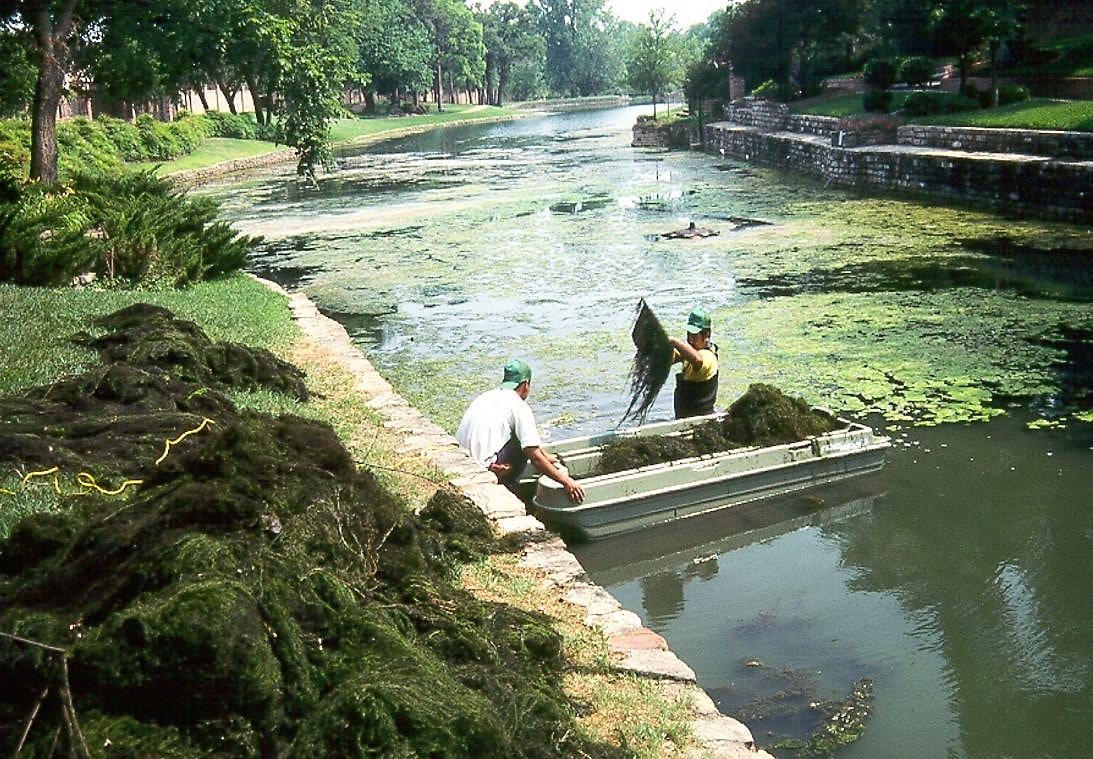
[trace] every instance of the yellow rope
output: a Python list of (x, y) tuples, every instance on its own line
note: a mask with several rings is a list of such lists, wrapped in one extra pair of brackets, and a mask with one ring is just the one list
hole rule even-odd
[(25, 485), (33, 478), (53, 474), (59, 471), (59, 466), (55, 466), (48, 469), (27, 473), (22, 479), (22, 484)]
[(125, 480), (118, 488), (111, 490), (98, 485), (93, 475), (87, 472), (80, 472), (77, 476), (77, 483), (82, 487), (86, 489), (93, 489), (103, 494), (111, 496), (121, 494), (129, 485), (140, 485), (144, 480), (134, 479)]
[(168, 455), (172, 446), (177, 444), (187, 437), (201, 431), (211, 424), (215, 424), (214, 420), (205, 417), (202, 421), (196, 428), (184, 432), (173, 440), (165, 440), (164, 450), (161, 456), (154, 462), (157, 467)]
[[(143, 484), (143, 480), (137, 479), (130, 479), (123, 481), (121, 485), (114, 489), (106, 488), (98, 484), (94, 476), (90, 472), (82, 471), (76, 475), (77, 484), (85, 491), (71, 493), (67, 495), (87, 495), (87, 491), (94, 490), (105, 495), (119, 495), (129, 487)], [(197, 433), (205, 429), (210, 425), (215, 424), (215, 420), (205, 417), (197, 427), (182, 433), (177, 438), (165, 440), (163, 453), (155, 462), (156, 467), (168, 456), (172, 446), (176, 445), (189, 436)], [(58, 495), (65, 495), (61, 488), (60, 480), (57, 474), (60, 470), (59, 466), (54, 466), (48, 469), (29, 472), (22, 477), (21, 485), (25, 487), (33, 478), (53, 476), (53, 487)], [(0, 494), (16, 496), (14, 491), (4, 488), (0, 488)]]

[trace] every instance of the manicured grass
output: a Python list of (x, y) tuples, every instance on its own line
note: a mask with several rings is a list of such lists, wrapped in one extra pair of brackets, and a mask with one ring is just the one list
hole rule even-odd
[(459, 121), (484, 120), (502, 118), (515, 118), (528, 115), (526, 111), (508, 107), (455, 105), (447, 104), (442, 112), (437, 112), (434, 104), (428, 113), (418, 115), (396, 116), (365, 116), (357, 118), (339, 119), (332, 124), (331, 133), (332, 141), (336, 143), (350, 142), (383, 134), (423, 128)]
[[(1070, 101), (1033, 99), (993, 109), (976, 110), (911, 119), (909, 123), (940, 125), (1082, 131), (1093, 131), (1093, 101)], [(816, 100), (790, 105), (794, 113), (841, 117), (864, 114), (861, 94), (849, 94), (822, 100)], [(910, 92), (893, 92), (893, 111), (899, 110)]]
[[(851, 93), (823, 99), (817, 99), (789, 104), (793, 113), (839, 117), (864, 114), (863, 103), (863, 95), (859, 93)], [(903, 91), (893, 92), (892, 110), (899, 110), (910, 93)]]
[[(334, 144), (342, 144), (370, 140), (457, 122), (522, 117), (528, 115), (527, 111), (509, 107), (446, 105), (441, 113), (433, 110), (425, 114), (402, 116), (367, 116), (339, 119), (331, 124), (331, 139)], [(265, 141), (221, 138), (210, 138), (191, 154), (172, 161), (131, 163), (126, 165), (141, 170), (160, 165), (163, 175), (200, 169), (230, 160), (247, 158), (289, 149), (285, 146)]]
[(140, 170), (162, 165), (164, 173), (197, 169), (232, 159), (246, 158), (286, 149), (285, 146), (265, 141), (228, 138), (207, 138), (193, 153), (171, 161), (162, 162), (137, 162), (126, 165)]
[(975, 110), (940, 116), (924, 117), (912, 120), (912, 123), (941, 125), (1005, 128), (1082, 131), (1093, 131), (1093, 101), (1059, 101), (1034, 99), (993, 109)]
[(148, 302), (168, 308), (178, 316), (197, 322), (215, 340), (226, 340), (270, 348), (287, 345), (298, 333), (283, 297), (246, 275), (240, 274), (225, 279), (199, 283), (183, 290), (104, 290), (89, 288), (33, 288), (0, 284), (0, 312), (10, 315), (0, 335), (0, 394), (51, 382), (65, 374), (78, 372), (99, 361), (93, 352), (70, 343), (71, 335), (87, 328), (87, 321), (137, 302)]

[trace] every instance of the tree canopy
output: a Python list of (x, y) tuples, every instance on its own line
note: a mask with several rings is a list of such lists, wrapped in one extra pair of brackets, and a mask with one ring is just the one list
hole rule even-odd
[(747, 0), (731, 3), (685, 33), (675, 30), (666, 10), (654, 11), (645, 25), (618, 21), (602, 0), (498, 0), (482, 7), (474, 0), (134, 0), (0, 0), (0, 116), (26, 112), (33, 122), (30, 176), (49, 182), (56, 180), (58, 104), (76, 81), (86, 82), (98, 98), (135, 105), (158, 99), (177, 100), (181, 91), (193, 90), (204, 103), (206, 86), (218, 87), (233, 110), (237, 94), (245, 87), (252, 95), (257, 120), (299, 151), (301, 171), (310, 172), (327, 158), (327, 125), (341, 113), (345, 89), (363, 90), (368, 108), (382, 95), (393, 109), (427, 95), (440, 108), (463, 91), (485, 104), (501, 105), (506, 99), (639, 92), (659, 97), (682, 80), (691, 98), (726, 98), (729, 66), (753, 88), (769, 80), (784, 99), (811, 94), (826, 75), (858, 71), (873, 57), (955, 56), (964, 75), (975, 60), (996, 61), (1004, 43), (1020, 36), (1021, 22), (1050, 4), (1050, 0)]

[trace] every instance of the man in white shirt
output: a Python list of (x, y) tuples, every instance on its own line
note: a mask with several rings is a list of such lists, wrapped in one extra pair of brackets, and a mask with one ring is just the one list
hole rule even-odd
[(528, 460), (541, 472), (562, 485), (570, 499), (577, 503), (583, 502), (584, 492), (579, 484), (556, 466), (553, 459), (543, 450), (540, 436), (531, 410), (526, 400), (530, 393), (531, 369), (523, 360), (513, 359), (505, 365), (501, 386), (483, 393), (473, 400), (463, 416), (456, 434), (457, 439), (473, 458), (494, 473), (502, 484), (512, 485), (519, 479)]

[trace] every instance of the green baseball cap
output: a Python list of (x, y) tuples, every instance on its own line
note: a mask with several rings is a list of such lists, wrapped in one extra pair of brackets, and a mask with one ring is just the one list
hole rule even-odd
[(689, 315), (686, 327), (686, 331), (691, 334), (696, 334), (710, 329), (711, 325), (711, 321), (709, 315), (704, 309), (696, 308)]
[(514, 389), (524, 382), (530, 382), (532, 375), (531, 368), (523, 361), (519, 359), (512, 359), (504, 366), (504, 373), (501, 388)]

